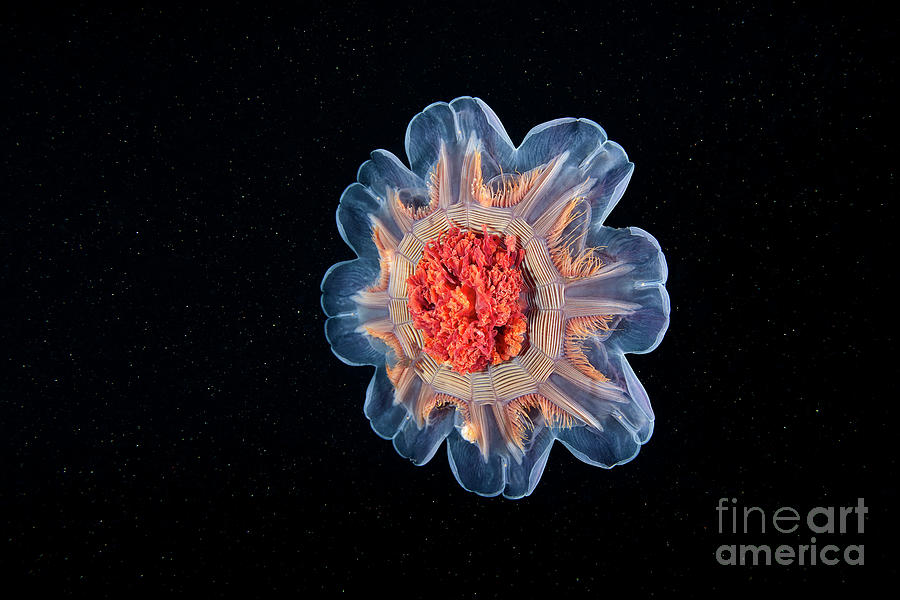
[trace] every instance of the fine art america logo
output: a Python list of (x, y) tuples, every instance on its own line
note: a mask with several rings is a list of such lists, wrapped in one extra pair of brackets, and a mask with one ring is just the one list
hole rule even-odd
[[(798, 543), (767, 544), (763, 543), (745, 544), (721, 544), (716, 551), (716, 561), (722, 565), (794, 565), (804, 566), (845, 564), (850, 565), (864, 565), (864, 544), (839, 543), (848, 539), (839, 537), (842, 533), (848, 537), (864, 533), (865, 518), (868, 511), (863, 498), (858, 498), (856, 506), (842, 506), (814, 507), (804, 512), (787, 506), (768, 512), (757, 506), (738, 507), (737, 499), (720, 498), (716, 508), (719, 535), (751, 537), (754, 542), (766, 541), (762, 536), (785, 537), (790, 534), (795, 534)], [(817, 540), (817, 536), (827, 536)]]

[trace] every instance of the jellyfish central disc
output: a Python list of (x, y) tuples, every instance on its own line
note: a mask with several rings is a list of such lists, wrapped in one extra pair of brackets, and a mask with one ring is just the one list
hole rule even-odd
[(518, 355), (522, 351), (527, 327), (520, 296), (524, 285), (520, 267), (525, 251), (515, 247), (515, 237), (452, 228), (427, 242), (415, 273), (407, 279), (408, 305), (414, 324), (424, 335), (426, 352), (439, 362), (448, 362), (455, 371), (464, 374), (483, 370), (490, 364), (497, 364)]

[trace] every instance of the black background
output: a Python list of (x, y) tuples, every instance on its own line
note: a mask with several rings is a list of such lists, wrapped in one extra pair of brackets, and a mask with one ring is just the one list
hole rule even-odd
[[(8, 15), (2, 27), (2, 292), (2, 515), (5, 581), (115, 596), (125, 590), (236, 592), (375, 590), (404, 595), (530, 596), (543, 589), (594, 597), (625, 587), (638, 592), (864, 588), (897, 571), (896, 543), (889, 534), (897, 497), (891, 369), (896, 309), (886, 296), (892, 272), (878, 261), (897, 250), (887, 209), (896, 194), (896, 169), (886, 113), (896, 94), (896, 24), (873, 15), (752, 5), (721, 10), (671, 3), (567, 9), (383, 9), (327, 3), (293, 14), (265, 14), (251, 6), (234, 13), (157, 10)], [(633, 463), (608, 471), (585, 466), (557, 445), (535, 494), (521, 501), (478, 498), (455, 483), (443, 449), (427, 467), (415, 468), (372, 432), (361, 408), (371, 368), (349, 368), (334, 357), (324, 339), (318, 285), (328, 265), (353, 257), (334, 227), (336, 201), (370, 151), (382, 147), (402, 157), (407, 121), (432, 101), (478, 95), (496, 111), (516, 144), (533, 125), (565, 115), (593, 118), (637, 165), (628, 191), (606, 224), (642, 227), (659, 239), (670, 265), (671, 327), (657, 351), (630, 360), (655, 405), (657, 432)], [(715, 507), (721, 496), (764, 508), (851, 505), (862, 496), (870, 508), (865, 534), (822, 536), (839, 544), (865, 543), (865, 566), (718, 566), (714, 552), (721, 543), (807, 544), (809, 535), (719, 535)]]

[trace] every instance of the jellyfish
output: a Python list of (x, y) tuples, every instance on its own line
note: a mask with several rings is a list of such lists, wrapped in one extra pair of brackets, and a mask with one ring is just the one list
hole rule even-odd
[(376, 367), (365, 396), (364, 412), (376, 434), (392, 441), (397, 452), (419, 466), (429, 462), (445, 440), (450, 467), (460, 486), (479, 495), (523, 498), (535, 490), (556, 440), (587, 464), (609, 468), (631, 461), (653, 432), (654, 416), (647, 393), (624, 355), (650, 352), (660, 344), (669, 324), (670, 304), (666, 289), (667, 265), (657, 239), (638, 227), (613, 228), (602, 225), (626, 189), (634, 168), (622, 147), (609, 140), (600, 125), (586, 118), (562, 118), (537, 125), (516, 148), (495, 113), (479, 98), (463, 97), (430, 105), (409, 122), (405, 139), (408, 166), (390, 152), (376, 149), (357, 171), (357, 182), (344, 189), (336, 213), (338, 231), (357, 258), (335, 264), (326, 272), (321, 285), (326, 337), (335, 355), (348, 365)]

